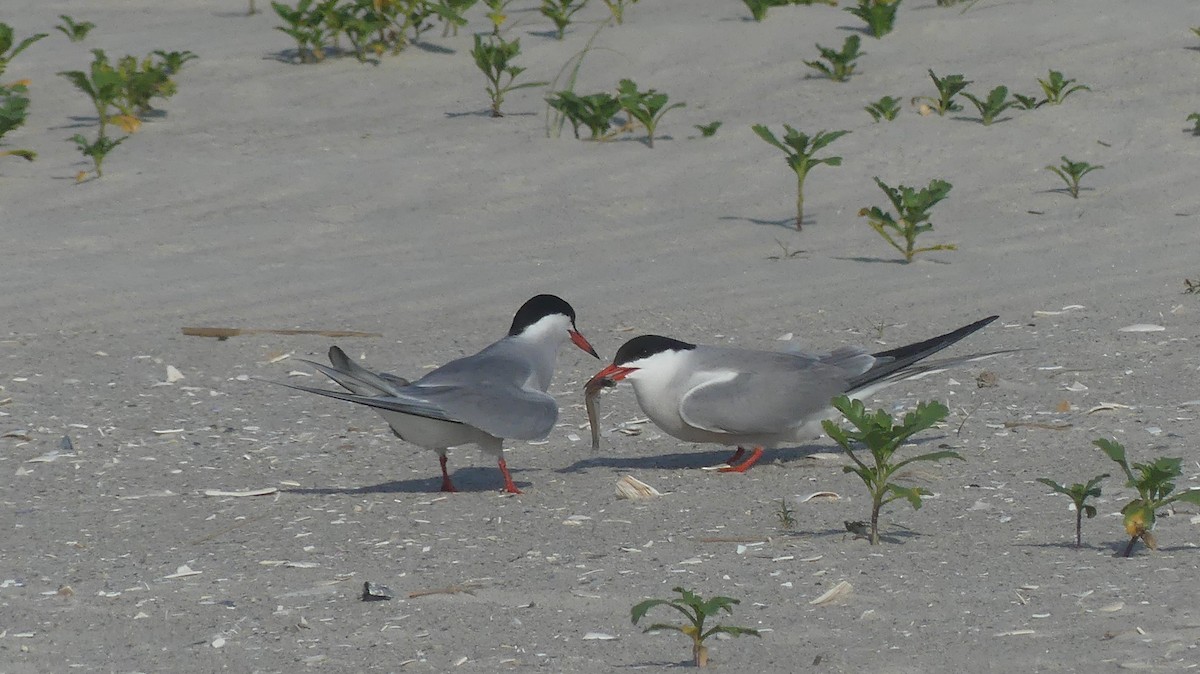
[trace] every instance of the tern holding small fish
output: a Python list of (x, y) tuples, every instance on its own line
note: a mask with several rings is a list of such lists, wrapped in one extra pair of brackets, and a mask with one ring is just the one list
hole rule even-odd
[[(997, 317), (991, 316), (943, 335), (914, 344), (874, 354), (859, 346), (845, 346), (826, 354), (809, 354), (797, 351), (773, 352), (699, 345), (657, 335), (642, 335), (629, 340), (618, 350), (612, 363), (600, 371), (584, 386), (588, 402), (603, 388), (624, 380), (631, 382), (640, 408), (661, 430), (685, 442), (712, 443), (738, 448), (722, 472), (745, 472), (759, 460), (765, 448), (810, 441), (821, 435), (820, 421), (836, 415), (830, 400), (843, 393), (859, 400), (898, 382), (915, 379), (963, 363), (1002, 353), (994, 352), (921, 363), (926, 358), (950, 346), (993, 322)], [(753, 448), (749, 456), (743, 460), (747, 447)]]

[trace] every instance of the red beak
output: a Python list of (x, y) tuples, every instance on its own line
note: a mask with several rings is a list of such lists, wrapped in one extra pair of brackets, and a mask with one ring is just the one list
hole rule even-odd
[(570, 329), (569, 333), (571, 340), (577, 347), (595, 357), (598, 359), (599, 357), (596, 351), (584, 336), (576, 330)]
[(589, 388), (598, 389), (604, 386), (611, 386), (623, 379), (638, 368), (619, 366), (615, 364), (610, 364), (595, 375), (585, 384), (585, 389)]

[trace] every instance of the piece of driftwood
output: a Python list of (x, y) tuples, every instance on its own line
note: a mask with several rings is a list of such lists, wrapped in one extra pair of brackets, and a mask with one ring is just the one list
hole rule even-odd
[(351, 337), (377, 338), (384, 336), (380, 333), (340, 330), (273, 329), (250, 328), (208, 327), (182, 327), (182, 335), (189, 336), (208, 337), (223, 340), (236, 336), (264, 334), (291, 335), (318, 335), (332, 338)]

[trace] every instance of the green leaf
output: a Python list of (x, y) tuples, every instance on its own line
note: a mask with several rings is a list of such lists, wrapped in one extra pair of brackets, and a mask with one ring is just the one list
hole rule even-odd
[(661, 599), (650, 599), (639, 603), (633, 606), (631, 610), (631, 622), (635, 625), (642, 619), (651, 608), (661, 605), (671, 605), (672, 601)]

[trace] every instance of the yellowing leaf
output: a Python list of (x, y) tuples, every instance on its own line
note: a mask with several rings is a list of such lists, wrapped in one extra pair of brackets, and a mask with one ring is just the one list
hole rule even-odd
[(88, 178), (89, 172), (85, 170), (81, 170), (76, 174), (75, 179), (77, 184), (83, 182)]
[(132, 115), (114, 115), (109, 120), (127, 133), (134, 133), (141, 127), (141, 120)]

